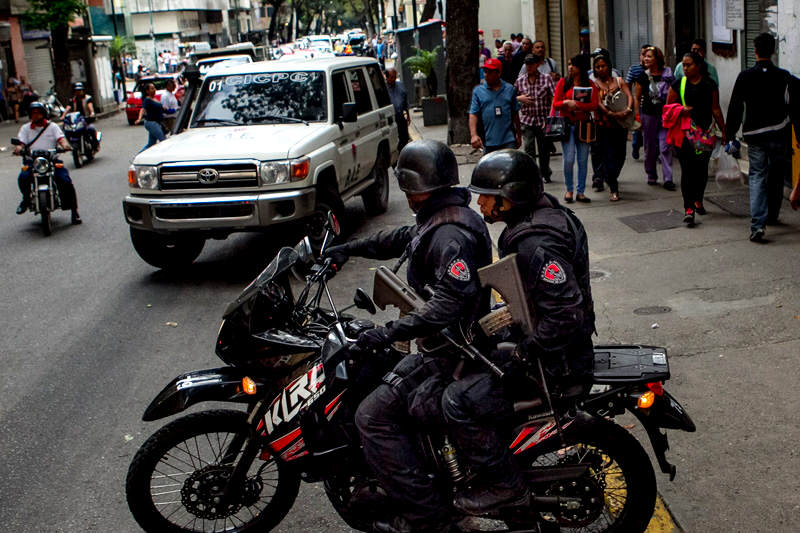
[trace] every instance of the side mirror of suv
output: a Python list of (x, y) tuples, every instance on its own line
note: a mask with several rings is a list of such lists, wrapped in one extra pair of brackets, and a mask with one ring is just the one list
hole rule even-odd
[(357, 115), (358, 117), (357, 107), (356, 103), (344, 103), (342, 106), (342, 115), (341, 120), (345, 123), (353, 123), (357, 122)]

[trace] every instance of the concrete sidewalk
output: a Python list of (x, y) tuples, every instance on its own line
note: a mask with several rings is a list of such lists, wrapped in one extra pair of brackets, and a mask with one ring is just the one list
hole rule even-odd
[[(706, 191), (707, 215), (699, 217), (696, 228), (684, 228), (681, 193), (647, 185), (642, 161), (630, 159), (630, 151), (620, 179), (620, 202), (609, 203), (608, 190), (598, 193), (586, 188), (592, 204), (571, 204), (589, 233), (594, 302), (597, 312), (597, 343), (664, 345), (669, 350), (672, 378), (665, 387), (680, 401), (697, 425), (697, 434), (669, 431), (671, 448), (667, 458), (679, 468), (674, 482), (657, 472), (658, 489), (684, 531), (696, 532), (795, 532), (800, 518), (800, 458), (796, 400), (787, 401), (786, 393), (795, 389), (800, 353), (800, 281), (797, 274), (800, 245), (800, 215), (784, 202), (779, 225), (767, 228), (768, 244), (749, 243), (749, 210), (746, 186), (719, 189), (712, 177)], [(423, 127), (420, 113), (412, 113), (412, 135), (445, 141), (447, 126)], [(544, 187), (560, 200), (565, 193), (561, 157), (552, 158), (553, 182)], [(460, 156), (461, 184), (468, 184), (473, 165)], [(648, 532), (682, 530), (669, 523), (652, 524)], [(633, 431), (649, 452), (648, 440), (637, 423)], [(503, 228), (495, 223), (489, 229), (495, 238)], [(675, 160), (675, 181), (680, 184), (680, 169)], [(635, 424), (635, 420), (622, 417), (619, 424)]]

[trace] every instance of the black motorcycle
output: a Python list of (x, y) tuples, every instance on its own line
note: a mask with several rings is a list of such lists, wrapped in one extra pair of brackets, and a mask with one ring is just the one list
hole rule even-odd
[[(41, 226), (44, 236), (50, 236), (52, 232), (51, 213), (57, 209), (61, 208), (61, 201), (57, 187), (54, 181), (55, 167), (63, 167), (63, 163), (57, 158), (57, 154), (65, 151), (60, 148), (46, 150), (35, 150), (31, 151), (26, 147), (22, 153), (23, 160), (22, 171), (32, 171), (33, 178), (28, 195), (28, 204), (33, 214), (41, 217)], [(12, 138), (11, 142), (15, 147), (23, 144), (18, 138)]]
[[(146, 532), (232, 531), (237, 532), (269, 531), (280, 523), (294, 504), (301, 481), (322, 482), (330, 502), (349, 526), (367, 532), (375, 519), (386, 519), (397, 511), (365, 463), (353, 417), (358, 405), (402, 355), (391, 348), (369, 355), (354, 349), (354, 338), (374, 324), (338, 312), (326, 284), (337, 273), (329, 260), (314, 260), (307, 238), (295, 248), (283, 248), (261, 274), (226, 309), (215, 352), (229, 366), (180, 375), (164, 388), (146, 410), (143, 419), (149, 421), (171, 416), (205, 400), (241, 404), (246, 410), (208, 410), (189, 414), (162, 427), (143, 444), (131, 462), (126, 481), (127, 500), (133, 516)], [(666, 352), (658, 347), (616, 346), (596, 348), (595, 383), (589, 394), (548, 389), (534, 365), (530, 365), (531, 397), (515, 404), (516, 418), (508, 427), (509, 447), (533, 494), (525, 505), (500, 509), (482, 517), (505, 522), (511, 531), (536, 531), (540, 523), (568, 530), (604, 532), (644, 532), (653, 512), (656, 494), (655, 474), (646, 452), (632, 435), (610, 419), (629, 410), (641, 421), (650, 436), (661, 470), (673, 477), (676, 469), (665, 460), (666, 435), (658, 428), (695, 429), (690, 417), (662, 385), (669, 377)], [(471, 484), (472, 472), (458, 461), (458, 451), (440, 425), (418, 428), (418, 448), (446, 501)], [(421, 299), (390, 270), (382, 267), (376, 271), (373, 301), (359, 288), (353, 305), (372, 313), (379, 306), (413, 307)], [(507, 325), (517, 308), (513, 296), (505, 309), (498, 310), (481, 324), (489, 336)], [(445, 330), (444, 337), (494, 372), (504, 372), (470, 346)], [(304, 274), (306, 283), (295, 300), (290, 272)], [(329, 234), (337, 225), (329, 217)]]
[[(91, 137), (91, 133), (88, 128), (90, 123), (94, 121), (94, 117), (84, 117), (82, 113), (78, 111), (66, 114), (63, 124), (64, 133), (73, 149), (72, 150), (73, 162), (76, 168), (81, 168), (83, 164), (91, 162), (94, 158), (95, 154)], [(101, 132), (97, 130), (97, 145), (99, 146), (102, 136)]]

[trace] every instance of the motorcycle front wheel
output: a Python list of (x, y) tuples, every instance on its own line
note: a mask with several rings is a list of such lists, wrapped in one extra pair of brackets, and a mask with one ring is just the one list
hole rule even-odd
[[(656, 480), (651, 461), (639, 442), (625, 429), (610, 421), (597, 419), (596, 423), (570, 429), (566, 434), (567, 447), (557, 445), (555, 449), (537, 455), (535, 447), (524, 459), (526, 467), (532, 468), (579, 464), (589, 465), (588, 475), (569, 482), (562, 481), (542, 484), (532, 480), (532, 493), (544, 496), (557, 496), (582, 500), (579, 508), (563, 509), (557, 513), (543, 513), (536, 517), (544, 525), (550, 523), (564, 533), (641, 533), (645, 531), (653, 514), (656, 496)], [(511, 529), (523, 529), (531, 526), (531, 519), (519, 516), (504, 518)]]
[(72, 153), (73, 161), (75, 168), (81, 168), (82, 166), (82, 159), (79, 151), (77, 147), (73, 148)]
[(138, 524), (148, 533), (167, 533), (214, 532), (247, 533), (269, 531), (285, 517), (296, 499), (300, 482), (299, 476), (272, 459), (266, 462), (256, 459), (248, 470), (243, 487), (236, 491), (237, 496), (225, 507), (218, 504), (234, 466), (241, 456), (244, 439), (249, 431), (246, 413), (232, 410), (213, 410), (191, 414), (167, 424), (148, 439), (137, 452), (129, 468), (126, 483), (126, 494), (129, 507)]
[(44, 236), (50, 236), (52, 233), (52, 223), (48, 193), (40, 190), (38, 198), (40, 208), (41, 228)]

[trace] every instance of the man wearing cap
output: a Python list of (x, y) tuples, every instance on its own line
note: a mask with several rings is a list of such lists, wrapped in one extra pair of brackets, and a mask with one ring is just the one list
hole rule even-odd
[(536, 146), (538, 142), (539, 155), (538, 157), (540, 172), (545, 183), (551, 183), (550, 177), (552, 173), (549, 166), (550, 152), (544, 136), (544, 130), (545, 120), (549, 113), (555, 89), (555, 84), (552, 77), (538, 71), (543, 58), (529, 53), (524, 60), (526, 72), (517, 79), (515, 86), (518, 94), (517, 99), (520, 105), (519, 115), (524, 143), (524, 151), (535, 160), (537, 156)]
[(469, 123), (471, 138), (470, 144), (475, 148), (484, 148), (485, 153), (505, 148), (519, 148), (521, 144), (521, 128), (519, 114), (519, 103), (516, 98), (516, 91), (513, 85), (501, 79), (502, 63), (496, 58), (486, 59), (484, 66), (484, 81), (474, 88), (469, 113)]

